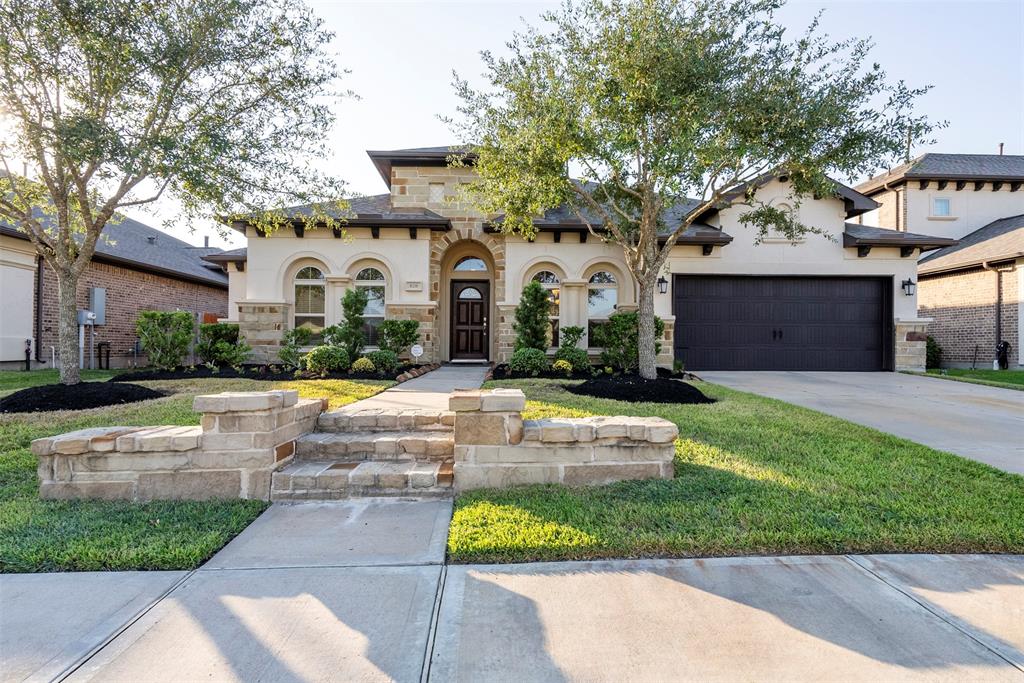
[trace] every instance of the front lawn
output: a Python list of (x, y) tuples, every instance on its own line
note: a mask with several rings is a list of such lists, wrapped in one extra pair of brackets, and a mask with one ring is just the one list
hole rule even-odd
[(659, 415), (680, 425), (675, 479), (624, 483), (595, 488), (539, 486), (469, 492), (458, 497), (447, 549), (455, 562), (511, 562), (622, 557), (664, 557), (763, 554), (903, 552), (1024, 552), (1024, 478), (800, 407), (704, 383), (695, 384), (719, 402), (706, 405), (631, 403), (573, 395), (563, 389), (564, 380), (513, 380), (490, 384), (523, 388), (528, 400), (526, 417), (606, 415)]
[(37, 496), (36, 463), (28, 448), (32, 439), (93, 426), (126, 425), (196, 425), (201, 417), (190, 408), (195, 394), (225, 391), (259, 391), (274, 388), (297, 389), (302, 397), (328, 397), (333, 408), (373, 395), (394, 383), (379, 381), (313, 380), (272, 383), (252, 380), (197, 379), (140, 383), (174, 395), (149, 401), (89, 410), (0, 415), (0, 572), (18, 572), (196, 568), (249, 524), (268, 506), (260, 501), (156, 502), (141, 504), (95, 501), (40, 501)]
[(940, 378), (999, 387), (1020, 390), (1024, 390), (1024, 371), (981, 369), (929, 369), (926, 375)]

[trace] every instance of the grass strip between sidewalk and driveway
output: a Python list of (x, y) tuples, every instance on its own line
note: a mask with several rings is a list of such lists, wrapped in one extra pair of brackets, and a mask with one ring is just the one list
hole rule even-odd
[(605, 558), (715, 556), (756, 554), (1024, 552), (1024, 478), (963, 458), (791, 404), (700, 382), (695, 385), (718, 402), (705, 405), (631, 403), (573, 395), (560, 380), (509, 380), (488, 385), (521, 388), (529, 398), (525, 418), (594, 415), (658, 415), (679, 425), (674, 479), (627, 482), (592, 488), (570, 488), (548, 485), (468, 492), (457, 497), (448, 546), (453, 562), (511, 562)]
[(952, 369), (929, 370), (925, 373), (913, 372), (907, 374), (912, 374), (924, 376), (1015, 390), (1024, 391), (1024, 371), (1010, 370), (975, 369)]
[[(184, 501), (162, 501), (143, 503), (96, 501), (40, 501), (35, 458), (28, 449), (33, 439), (94, 426), (196, 425), (202, 417), (191, 408), (194, 395), (227, 391), (260, 391), (272, 389), (297, 389), (302, 397), (328, 397), (333, 408), (374, 395), (395, 383), (388, 381), (312, 380), (273, 382), (239, 379), (197, 379), (138, 383), (171, 394), (163, 398), (97, 409), (0, 415), (0, 572), (127, 570), (180, 570), (198, 567), (263, 512), (268, 503), (260, 501), (236, 500), (194, 502)], [(0, 372), (0, 384), (7, 389), (18, 389), (13, 379)]]

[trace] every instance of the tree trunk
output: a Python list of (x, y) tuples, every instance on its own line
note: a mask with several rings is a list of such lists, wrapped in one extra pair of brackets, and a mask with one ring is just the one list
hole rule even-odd
[(657, 271), (643, 280), (638, 281), (639, 286), (638, 331), (638, 344), (639, 358), (638, 371), (641, 377), (648, 379), (653, 379), (657, 378), (656, 360), (655, 318), (654, 309), (654, 295), (656, 284), (655, 278)]
[(58, 285), (58, 314), (59, 318), (58, 331), (58, 342), (60, 365), (60, 380), (62, 384), (71, 385), (80, 383), (79, 360), (79, 346), (77, 312), (77, 295), (78, 275), (71, 271), (56, 270)]

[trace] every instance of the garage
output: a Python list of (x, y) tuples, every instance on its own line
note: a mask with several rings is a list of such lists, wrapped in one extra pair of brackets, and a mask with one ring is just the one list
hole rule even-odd
[(675, 275), (673, 310), (675, 316), (674, 355), (689, 370), (877, 371), (892, 369), (892, 282), (887, 277), (796, 277)]

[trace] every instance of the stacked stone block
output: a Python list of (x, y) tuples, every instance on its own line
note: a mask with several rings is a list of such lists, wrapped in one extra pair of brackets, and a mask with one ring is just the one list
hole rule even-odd
[(926, 364), (927, 334), (930, 319), (918, 319), (914, 320), (897, 320), (895, 326), (896, 337), (895, 350), (895, 370), (924, 372)]
[(113, 427), (87, 429), (33, 441), (31, 450), (37, 457), (41, 499), (93, 498), (142, 501), (155, 500), (201, 500), (221, 498), (269, 499), (272, 472), (294, 458), (296, 439), (312, 430), (323, 407), (322, 400), (299, 400), (296, 391), (267, 391), (196, 396), (194, 410), (204, 413), (201, 426)]
[(673, 461), (678, 427), (667, 420), (654, 417), (598, 417), (575, 419), (522, 420), (521, 412), (525, 407), (525, 395), (517, 389), (497, 389), (492, 391), (457, 392), (450, 397), (450, 407), (455, 413), (455, 455), (454, 480), (456, 489), (497, 488), (523, 484), (556, 483), (571, 485), (598, 485), (633, 479), (671, 478), (674, 474)]
[(238, 302), (239, 314), (239, 337), (253, 348), (247, 362), (254, 364), (265, 364), (279, 362), (278, 352), (281, 345), (284, 332), (288, 329), (288, 304), (274, 304)]

